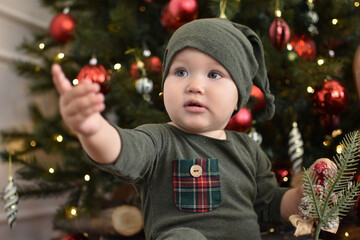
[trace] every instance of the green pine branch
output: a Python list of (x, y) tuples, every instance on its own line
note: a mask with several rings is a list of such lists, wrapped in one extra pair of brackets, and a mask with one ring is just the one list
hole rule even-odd
[(326, 226), (329, 222), (346, 215), (356, 200), (356, 196), (360, 193), (360, 182), (353, 183), (352, 181), (357, 169), (357, 165), (360, 159), (360, 135), (358, 131), (354, 131), (345, 135), (340, 144), (343, 148), (341, 152), (334, 157), (334, 161), (337, 167), (337, 171), (330, 171), (323, 181), (328, 182), (322, 190), (324, 192), (319, 191), (319, 186), (317, 183), (318, 178), (315, 172), (310, 170), (304, 171), (304, 195), (310, 199), (308, 205), (309, 214), (317, 223), (316, 231), (314, 239), (318, 239), (321, 229)]

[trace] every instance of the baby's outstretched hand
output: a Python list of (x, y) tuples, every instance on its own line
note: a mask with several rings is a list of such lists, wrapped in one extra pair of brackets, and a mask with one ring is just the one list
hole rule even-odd
[(97, 132), (100, 128), (102, 116), (99, 113), (105, 109), (104, 96), (100, 91), (100, 87), (99, 85), (88, 80), (83, 80), (78, 86), (73, 86), (65, 76), (61, 68), (58, 64), (53, 64), (52, 69), (53, 81), (56, 88), (60, 95), (59, 103), (60, 113), (67, 126), (78, 134), (85, 136), (90, 136)]

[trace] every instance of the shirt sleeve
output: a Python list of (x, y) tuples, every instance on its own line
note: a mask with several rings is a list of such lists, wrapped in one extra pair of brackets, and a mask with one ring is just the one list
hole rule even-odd
[(105, 171), (109, 172), (117, 177), (122, 181), (133, 184), (138, 182), (142, 180), (149, 171), (151, 171), (156, 155), (155, 147), (155, 143), (150, 135), (145, 131), (140, 128), (132, 129), (124, 129), (114, 126), (118, 132), (120, 136), (121, 140), (121, 151), (118, 157), (113, 164), (101, 164), (97, 163), (92, 160), (86, 155), (86, 159), (91, 162), (99, 168)]
[(285, 192), (290, 188), (285, 188), (279, 187), (276, 179), (274, 174), (271, 170), (271, 163), (267, 156), (259, 147), (257, 153), (257, 173), (256, 177), (257, 185), (257, 195), (254, 207), (261, 222), (270, 223), (282, 223), (281, 212), (281, 201)]

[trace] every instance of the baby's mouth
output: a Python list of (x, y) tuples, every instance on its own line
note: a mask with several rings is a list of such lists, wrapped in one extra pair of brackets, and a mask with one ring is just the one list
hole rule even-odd
[(202, 112), (207, 109), (206, 108), (204, 105), (199, 102), (194, 100), (189, 100), (191, 101), (186, 102), (186, 104), (184, 105), (186, 109), (187, 109), (192, 112)]

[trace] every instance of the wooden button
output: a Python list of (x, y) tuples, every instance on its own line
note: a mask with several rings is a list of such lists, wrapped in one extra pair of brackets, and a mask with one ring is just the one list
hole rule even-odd
[(196, 178), (201, 176), (202, 174), (202, 169), (200, 165), (193, 165), (190, 169), (190, 173), (192, 176)]

